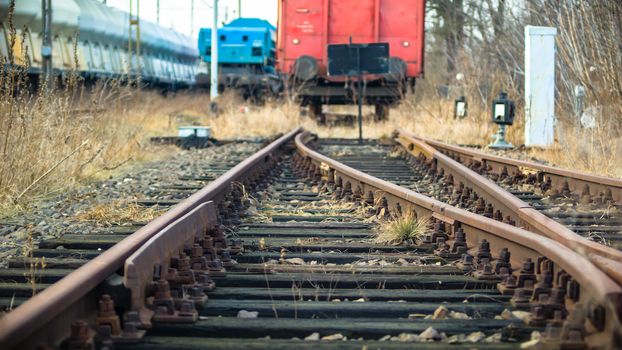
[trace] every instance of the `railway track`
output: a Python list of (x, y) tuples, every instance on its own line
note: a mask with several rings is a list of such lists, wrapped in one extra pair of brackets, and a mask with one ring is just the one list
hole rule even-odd
[(576, 233), (594, 241), (622, 251), (622, 180), (613, 179), (545, 166), (534, 162), (519, 161), (495, 156), (430, 140), (423, 140), (433, 147), (481, 175), (494, 182), (548, 217), (564, 225)]
[[(619, 270), (622, 254), (608, 246), (602, 245), (601, 241), (597, 242), (580, 239), (574, 232), (607, 231), (607, 241), (622, 239), (616, 232), (622, 228), (620, 214), (615, 202), (600, 204), (591, 202), (584, 198), (581, 202), (576, 195), (542, 197), (527, 189), (534, 184), (517, 183), (512, 187), (510, 175), (498, 176), (492, 172), (492, 178), (497, 179), (500, 183), (496, 185), (488, 181), (484, 177), (449, 158), (438, 154), (424, 143), (407, 134), (401, 133), (402, 140), (397, 146), (388, 142), (381, 143), (371, 142), (361, 145), (352, 140), (321, 140), (317, 149), (331, 157), (364, 172), (446, 203), (493, 219), (541, 233), (557, 240), (570, 238), (570, 246), (588, 256), (619, 281), (622, 281)], [(552, 222), (546, 214), (557, 221)], [(610, 182), (615, 183), (613, 179), (605, 179)], [(352, 188), (351, 191), (355, 192), (360, 190)]]
[[(378, 346), (377, 340), (386, 336), (413, 340), (430, 327), (427, 338), (441, 340), (441, 332), (457, 341), (475, 332), (471, 339), (480, 342), (490, 336), (488, 347), (498, 347), (502, 340), (513, 339), (517, 341), (528, 339), (532, 328), (514, 320), (494, 320), (506, 308), (511, 308), (509, 296), (500, 295), (494, 288), (496, 280), (482, 281), (466, 275), (448, 261), (434, 256), (432, 247), (388, 246), (374, 243), (373, 227), (354, 205), (345, 205), (328, 194), (322, 193), (292, 166), (291, 156), (283, 160), (269, 186), (258, 194), (255, 214), (245, 218), (234, 234), (244, 241), (244, 254), (236, 256), (237, 264), (231, 266), (224, 277), (214, 278), (217, 288), (209, 293), (209, 301), (198, 313), (203, 319), (190, 326), (181, 324), (155, 324), (139, 347), (133, 344), (127, 348), (164, 349), (203, 346), (216, 348), (261, 346), (267, 348), (318, 347), (317, 343), (300, 341), (306, 337), (321, 339), (353, 339), (339, 347), (358, 349), (365, 345)], [(438, 320), (425, 320), (424, 316), (433, 314), (441, 305), (454, 315), (457, 311), (461, 318), (455, 319), (439, 314)], [(409, 348), (411, 343), (386, 345), (391, 348)], [(244, 319), (249, 313), (259, 318)]]
[[(104, 227), (97, 227), (95, 232), (68, 232), (59, 237), (40, 240), (26, 256), (18, 256), (7, 260), (7, 268), (0, 270), (0, 308), (5, 312), (20, 305), (33, 295), (40, 292), (92, 259), (100, 255), (106, 250), (144, 226), (145, 222), (120, 222)], [(141, 182), (136, 186), (134, 195), (140, 198), (129, 202), (162, 210), (182, 200), (203, 187), (252, 154), (260, 145), (244, 145), (244, 147), (231, 147), (227, 151), (199, 164), (189, 161), (182, 172), (160, 175), (155, 182)]]
[[(441, 202), (399, 185), (415, 187), (419, 176), (405, 159), (382, 156), (388, 147), (371, 143), (364, 163), (353, 152), (324, 156), (337, 149), (354, 148), (343, 140), (316, 141), (313, 136), (297, 128), (237, 165), (188, 198), (177, 203), (169, 211), (110, 248), (0, 319), (0, 343), (4, 348), (33, 347), (42, 342), (55, 345), (68, 336), (64, 344), (77, 349), (92, 341), (104, 347), (113, 342), (115, 348), (325, 348), (402, 348), (409, 347), (442, 348), (452, 342), (464, 347), (517, 348), (537, 330), (544, 336), (533, 342), (552, 347), (620, 346), (619, 318), (622, 287), (594, 263), (556, 240)], [(375, 242), (376, 220), (386, 220), (407, 212), (419, 220), (427, 219), (426, 233), (419, 241), (399, 246)]]
[(508, 159), (420, 138), (404, 130), (397, 130), (397, 140), (416, 167), (438, 179), (458, 187), (445, 195), (450, 197), (450, 203), (470, 207), (472, 211), (539, 233), (569, 246), (587, 257), (618, 282), (622, 284), (622, 252), (618, 249), (622, 231), (620, 208), (622, 201), (622, 181), (545, 166), (535, 163)]

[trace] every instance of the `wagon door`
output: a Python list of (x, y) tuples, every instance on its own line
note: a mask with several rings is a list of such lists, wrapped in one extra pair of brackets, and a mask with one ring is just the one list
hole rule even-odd
[(377, 25), (376, 9), (377, 3), (381, 0), (351, 0), (347, 1), (339, 0), (331, 0), (328, 10), (328, 44), (341, 44), (348, 43), (351, 36), (354, 43), (369, 43), (377, 41), (376, 29)]
[(323, 14), (324, 6), (326, 0), (281, 0), (279, 31), (279, 58), (281, 70), (285, 72), (290, 72), (295, 61), (299, 56), (308, 55), (318, 58), (322, 57), (323, 49), (325, 41), (325, 35), (324, 26), (325, 22)]

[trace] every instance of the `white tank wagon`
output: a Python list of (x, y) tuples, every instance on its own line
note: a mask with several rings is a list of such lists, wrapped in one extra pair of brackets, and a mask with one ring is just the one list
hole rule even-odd
[[(129, 30), (129, 14), (120, 10), (109, 7), (95, 0), (53, 0), (52, 5), (52, 61), (55, 74), (59, 76), (74, 70), (88, 82), (92, 82), (104, 78), (118, 78), (123, 79), (140, 77), (142, 82), (148, 85), (162, 87), (185, 87), (194, 85), (198, 59), (198, 51), (193, 39), (187, 36), (145, 20), (140, 19), (140, 57), (128, 52)], [(11, 0), (0, 0), (0, 52), (6, 63), (12, 62), (17, 65), (30, 68), (28, 73), (36, 80), (41, 72), (42, 61), (41, 50), (43, 32), (41, 0), (16, 0), (11, 22), (9, 16)], [(16, 32), (15, 42), (11, 45), (11, 31), (12, 27)]]

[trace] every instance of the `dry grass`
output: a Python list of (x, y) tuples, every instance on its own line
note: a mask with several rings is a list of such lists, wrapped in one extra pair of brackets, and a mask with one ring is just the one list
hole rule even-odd
[[(262, 136), (269, 136), (290, 130), (300, 125), (322, 137), (333, 137), (354, 138), (359, 136), (356, 125), (344, 123), (345, 115), (356, 115), (356, 106), (331, 106), (327, 108), (327, 125), (319, 125), (311, 118), (303, 115), (298, 104), (291, 101), (269, 101), (263, 106), (254, 106), (244, 101), (232, 92), (227, 92), (218, 98), (220, 113), (216, 116), (209, 112), (209, 107), (204, 95), (197, 96), (197, 101), (192, 101), (183, 112), (181, 118), (172, 118), (165, 132), (174, 133), (176, 127), (183, 124), (204, 125), (212, 127), (215, 138), (238, 138)], [(391, 110), (390, 120), (377, 124), (373, 120), (373, 108), (366, 106), (364, 112), (363, 137), (368, 138), (376, 138), (389, 137), (396, 127), (403, 127), (413, 131), (438, 137), (446, 140), (460, 138), (465, 127), (469, 128), (468, 136), (457, 142), (472, 142), (473, 131), (483, 137), (488, 133), (492, 134), (495, 130), (494, 124), (481, 126), (466, 121), (458, 121), (461, 125), (459, 130), (451, 127), (457, 123), (451, 118), (453, 103), (438, 99), (426, 100), (418, 94), (409, 95), (403, 103)]]
[[(352, 217), (361, 216), (365, 213), (365, 208), (350, 202), (297, 202), (284, 206), (280, 204), (264, 204), (264, 209), (253, 216), (252, 220), (258, 220), (255, 218), (259, 217), (262, 222), (272, 222), (272, 215), (313, 217), (322, 216), (322, 217), (341, 216), (345, 213)], [(326, 219), (321, 222), (328, 222), (333, 221), (332, 219)], [(309, 212), (315, 210), (318, 212)]]
[(401, 215), (392, 217), (388, 220), (379, 222), (375, 239), (376, 242), (386, 244), (392, 244), (415, 243), (423, 235), (427, 232), (427, 220), (417, 219), (412, 213), (408, 212)]
[[(373, 123), (373, 109), (365, 108), (363, 135), (367, 138), (376, 138), (389, 137), (396, 127), (401, 127), (419, 135), (451, 143), (487, 146), (498, 127), (490, 121), (489, 100), (475, 101), (470, 98), (469, 115), (466, 119), (453, 119), (453, 100), (444, 99), (435, 93), (434, 82), (421, 80), (415, 95), (410, 95), (398, 106), (391, 109), (389, 120), (379, 123)], [(195, 122), (212, 126), (216, 137), (242, 137), (271, 135), (277, 132), (283, 132), (299, 125), (323, 137), (335, 137), (354, 138), (358, 136), (356, 125), (342, 123), (344, 114), (356, 114), (356, 106), (329, 107), (328, 125), (317, 125), (313, 119), (301, 116), (300, 109), (294, 102), (269, 102), (263, 107), (250, 106), (242, 101), (237, 101), (229, 95), (222, 107), (222, 113), (217, 117), (196, 117)], [(521, 158), (535, 158), (556, 166), (607, 176), (622, 178), (622, 129), (614, 121), (601, 123), (595, 129), (584, 129), (565, 118), (560, 118), (556, 132), (556, 142), (551, 148), (529, 148), (521, 151)], [(514, 125), (508, 129), (508, 138), (515, 146), (523, 145), (524, 135), (523, 110), (519, 104)], [(471, 96), (478, 96), (474, 91)]]
[[(509, 153), (508, 156), (545, 161), (551, 165), (616, 178), (622, 178), (622, 125), (613, 118), (607, 120), (603, 119), (594, 129), (583, 129), (569, 118), (563, 118), (564, 113), (571, 113), (558, 108), (558, 122), (556, 130), (556, 141), (550, 148), (522, 148), (524, 141), (524, 116), (522, 106), (519, 105), (514, 125), (508, 128), (508, 140), (520, 148), (520, 152)], [(489, 101), (474, 102), (471, 98), (468, 118), (460, 120), (453, 119), (453, 100), (447, 100), (435, 95), (431, 90), (430, 83), (426, 82), (419, 87), (423, 89), (392, 112), (390, 121), (383, 124), (398, 125), (419, 135), (455, 144), (464, 144), (484, 146), (490, 144), (492, 135), (497, 131), (497, 126), (490, 121)], [(382, 125), (384, 133), (388, 132), (387, 127)]]
[(86, 211), (77, 214), (76, 219), (80, 221), (86, 221), (108, 226), (126, 224), (129, 222), (142, 223), (148, 222), (154, 219), (164, 212), (167, 209), (141, 206), (134, 202), (129, 202), (122, 200), (109, 203), (103, 203), (95, 206)]
[[(27, 241), (23, 249), (23, 254), (25, 258), (33, 259), (28, 264), (28, 272), (23, 274), (24, 276), (31, 287), (32, 296), (35, 296), (37, 292), (37, 284), (40, 279), (41, 272), (45, 270), (47, 266), (46, 262), (45, 257), (38, 258), (34, 258), (33, 254), (34, 250), (34, 242), (32, 233), (32, 229), (33, 228), (29, 227)], [(11, 307), (12, 310), (12, 304)]]
[[(63, 78), (62, 87), (47, 93), (32, 87), (28, 75), (28, 56), (20, 57), (12, 54), (7, 57), (0, 56), (0, 218), (28, 209), (29, 203), (56, 194), (84, 182), (110, 177), (137, 163), (164, 158), (179, 151), (173, 147), (159, 147), (155, 150), (148, 142), (148, 136), (168, 133), (172, 116), (183, 113), (183, 109), (197, 99), (190, 95), (163, 97), (157, 93), (139, 91), (130, 84), (122, 85), (113, 80), (102, 80), (96, 85), (87, 87), (75, 73), (69, 71)], [(11, 15), (8, 22), (11, 49), (28, 45), (24, 37), (17, 37)], [(26, 55), (28, 49), (14, 51)]]
[[(38, 101), (28, 99), (18, 100), (12, 111), (4, 98), (0, 103), (0, 141), (7, 143), (6, 152), (1, 153), (0, 176), (0, 206), (5, 214), (23, 207), (29, 200), (55, 194), (81, 183), (106, 178), (139, 163), (161, 159), (180, 151), (172, 147), (157, 147), (149, 144), (148, 137), (159, 135), (174, 135), (178, 126), (192, 124), (212, 126), (216, 138), (241, 138), (272, 135), (289, 130), (299, 125), (324, 137), (358, 137), (355, 125), (331, 124), (319, 126), (311, 118), (300, 116), (300, 108), (293, 102), (269, 102), (263, 107), (251, 106), (226, 94), (221, 100), (221, 113), (217, 116), (210, 114), (207, 97), (202, 93), (183, 92), (173, 96), (164, 97), (154, 92), (139, 92), (120, 87), (118, 92), (93, 92), (76, 103), (62, 98), (37, 97)], [(381, 123), (373, 123), (370, 109), (365, 110), (364, 137), (373, 138), (388, 137), (396, 127), (401, 127), (420, 135), (453, 143), (487, 145), (496, 126), (488, 121), (488, 112), (484, 109), (471, 108), (467, 119), (453, 120), (453, 102), (435, 96), (426, 91), (424, 84), (420, 84), (421, 89), (391, 111), (389, 120)], [(546, 161), (554, 165), (614, 177), (622, 177), (622, 138), (613, 126), (586, 130), (561, 121), (558, 130), (558, 142), (549, 149), (530, 149), (525, 151), (529, 156)], [(521, 144), (523, 128), (519, 114), (517, 125), (510, 128), (509, 138), (516, 146)], [(353, 115), (355, 107), (345, 107), (339, 113), (350, 108)]]
[[(555, 113), (557, 121), (555, 145), (546, 149), (525, 149), (526, 156), (541, 159), (557, 166), (614, 177), (622, 178), (622, 106), (619, 102), (622, 91), (621, 76), (622, 51), (619, 44), (621, 25), (622, 4), (618, 1), (599, 0), (578, 2), (570, 0), (553, 1), (527, 1), (504, 7), (500, 22), (495, 23), (494, 13), (491, 2), (470, 2), (464, 7), (471, 17), (464, 29), (465, 42), (455, 55), (444, 48), (446, 32), (432, 32), (426, 38), (429, 44), (426, 54), (426, 80), (418, 94), (426, 104), (444, 105), (444, 114), (438, 112), (443, 108), (425, 107), (436, 114), (436, 118), (425, 118), (421, 134), (428, 128), (432, 137), (458, 143), (487, 144), (494, 128), (489, 121), (490, 101), (502, 90), (507, 91), (510, 98), (515, 100), (517, 108), (515, 123), (509, 130), (509, 140), (518, 146), (524, 143), (524, 26), (530, 24), (557, 28), (556, 47), (556, 69)], [(575, 85), (585, 86), (586, 95), (584, 108), (593, 115), (597, 126), (593, 129), (582, 129), (573, 109), (573, 92)], [(470, 103), (468, 120), (451, 123), (460, 135), (456, 137), (438, 121), (451, 121), (453, 99), (459, 95), (465, 95)], [(435, 90), (438, 85), (448, 86), (450, 101), (439, 98)], [(455, 70), (450, 69), (445, 62), (450, 57), (455, 63)], [(490, 28), (490, 23), (502, 28)], [(464, 78), (458, 81), (457, 73)]]
[[(420, 80), (415, 94), (406, 96), (401, 104), (391, 109), (389, 120), (379, 123), (373, 122), (373, 109), (369, 107), (364, 108), (363, 136), (367, 138), (389, 137), (397, 126), (419, 135), (455, 144), (487, 146), (498, 127), (490, 121), (490, 106), (498, 91), (508, 90), (511, 98), (517, 101), (515, 124), (508, 128), (508, 140), (519, 147), (524, 143), (524, 112), (522, 104), (522, 87), (508, 80), (506, 76), (500, 73), (489, 74), (474, 65), (463, 69), (470, 71), (461, 89), (469, 100), (468, 117), (464, 119), (453, 119), (453, 95), (459, 94), (456, 89), (448, 100), (437, 94), (436, 87), (443, 82), (440, 77), (429, 74), (426, 80)], [(602, 110), (603, 114), (595, 128), (585, 129), (578, 125), (564, 104), (558, 103), (556, 112), (558, 119), (555, 144), (548, 148), (528, 148), (508, 155), (541, 160), (552, 165), (622, 179), (622, 125), (617, 118), (605, 118), (605, 114), (617, 115), (612, 106)], [(333, 106), (328, 108), (328, 125), (318, 125), (311, 118), (302, 116), (298, 105), (290, 101), (279, 102), (273, 101), (262, 107), (251, 106), (229, 93), (220, 98), (221, 114), (217, 117), (196, 117), (196, 123), (214, 126), (215, 137), (232, 137), (265, 136), (289, 130), (299, 125), (323, 137), (335, 137), (354, 138), (358, 137), (357, 125), (343, 123), (345, 115), (356, 115), (356, 106)], [(496, 93), (483, 94), (480, 79), (485, 73), (489, 90)], [(202, 113), (209, 114), (204, 104)]]
[[(319, 125), (311, 118), (303, 115), (298, 104), (290, 101), (271, 101), (262, 106), (253, 106), (236, 97), (232, 92), (219, 97), (220, 112), (218, 116), (211, 115), (205, 102), (200, 106), (195, 103), (193, 113), (187, 114), (182, 123), (178, 120), (171, 123), (168, 132), (174, 132), (176, 126), (186, 123), (212, 126), (215, 138), (226, 138), (268, 136), (287, 131), (300, 125), (322, 137), (333, 137), (354, 138), (358, 137), (358, 130), (355, 124), (344, 123), (345, 115), (356, 115), (356, 106), (331, 106), (327, 108), (327, 125)], [(417, 94), (407, 96), (403, 103), (391, 109), (389, 120), (379, 123), (373, 122), (373, 109), (367, 105), (364, 110), (363, 138), (376, 138), (389, 137), (396, 127), (402, 127), (431, 137), (463, 143), (472, 143), (477, 136), (485, 137), (495, 132), (494, 123), (480, 125), (469, 120), (455, 121), (451, 118), (453, 103), (438, 98), (426, 100)]]
[(170, 116), (178, 113), (179, 106), (189, 105), (194, 96), (176, 96), (164, 98), (154, 92), (140, 92), (127, 88), (109, 88), (101, 87), (77, 97), (65, 92), (58, 92), (48, 96), (42, 94), (32, 95), (18, 91), (17, 98), (11, 98), (8, 91), (4, 91), (0, 105), (0, 140), (4, 146), (0, 153), (0, 207), (5, 214), (26, 207), (31, 200), (52, 195), (86, 181), (108, 178), (138, 163), (160, 159), (179, 152), (175, 147), (152, 147), (147, 140), (149, 136), (167, 133)]

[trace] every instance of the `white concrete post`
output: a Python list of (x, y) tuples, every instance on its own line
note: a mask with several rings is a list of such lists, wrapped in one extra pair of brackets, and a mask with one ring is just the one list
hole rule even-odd
[(218, 24), (218, 0), (213, 0), (213, 19), (211, 35), (211, 57), (210, 80), (210, 98), (213, 103), (218, 95), (218, 39), (219, 39), (217, 30)]
[(525, 145), (546, 147), (552, 145), (554, 141), (554, 132), (555, 116), (554, 112), (555, 100), (555, 44), (556, 28), (548, 27), (526, 26), (525, 31)]

